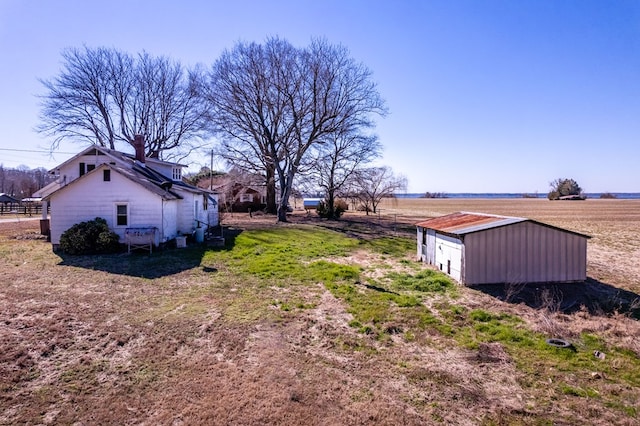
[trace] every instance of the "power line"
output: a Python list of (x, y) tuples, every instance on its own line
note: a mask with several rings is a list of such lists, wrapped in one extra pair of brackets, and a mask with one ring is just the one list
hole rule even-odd
[(18, 149), (0, 148), (0, 151), (24, 152), (34, 153), (38, 153), (55, 154), (76, 154), (73, 152), (65, 152), (57, 151), (53, 152), (46, 150), (34, 150)]

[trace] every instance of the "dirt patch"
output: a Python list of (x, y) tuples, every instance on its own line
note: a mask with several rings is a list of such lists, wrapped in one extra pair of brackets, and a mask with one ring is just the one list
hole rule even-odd
[[(220, 271), (200, 265), (168, 269), (166, 273), (151, 275), (128, 273), (124, 265), (94, 266), (88, 261), (67, 261), (51, 251), (50, 244), (37, 238), (38, 221), (14, 224), (0, 223), (0, 383), (0, 424), (288, 424), (461, 424), (632, 424), (633, 418), (602, 407), (601, 400), (553, 394), (553, 404), (541, 403), (557, 384), (527, 375), (501, 343), (484, 341), (474, 348), (460, 347), (429, 329), (408, 338), (402, 331), (404, 324), (389, 324), (384, 340), (359, 332), (348, 324), (353, 318), (348, 307), (320, 284), (302, 288), (251, 288), (261, 300), (286, 292), (305, 301), (305, 306), (286, 311), (271, 305), (266, 316), (224, 314), (242, 292), (244, 283), (219, 281)], [(537, 201), (507, 204), (485, 201), (475, 204), (425, 199), (420, 203), (382, 205), (384, 215), (369, 216), (349, 211), (341, 221), (326, 221), (302, 212), (293, 212), (289, 224), (277, 224), (272, 216), (235, 214), (224, 216), (226, 229), (242, 230), (284, 226), (322, 226), (365, 241), (382, 235), (415, 237), (415, 221), (458, 210), (483, 211), (531, 217), (591, 235), (588, 267), (594, 298), (624, 290), (637, 295), (640, 278), (637, 262), (627, 259), (638, 254), (640, 218), (624, 204), (571, 203), (601, 210), (577, 214), (572, 206)], [(583, 333), (597, 333), (606, 343), (640, 353), (640, 324), (614, 308), (606, 313), (589, 308), (587, 302), (570, 297), (565, 287), (561, 304), (550, 293), (549, 304), (533, 305), (544, 298), (506, 289), (500, 294), (461, 287), (455, 304), (470, 309), (509, 313), (523, 319), (528, 326), (547, 335), (576, 339)], [(339, 261), (363, 267), (363, 275), (374, 279), (389, 271), (406, 271), (407, 263), (359, 250)], [(599, 388), (628, 399), (627, 406), (634, 407), (633, 389), (612, 382)], [(599, 373), (591, 380), (606, 381), (603, 371), (585, 370), (584, 374)], [(126, 263), (128, 257), (114, 257), (114, 262)], [(432, 299), (434, 313), (442, 300)], [(575, 299), (570, 311), (561, 305)], [(605, 218), (615, 214), (619, 221)]]

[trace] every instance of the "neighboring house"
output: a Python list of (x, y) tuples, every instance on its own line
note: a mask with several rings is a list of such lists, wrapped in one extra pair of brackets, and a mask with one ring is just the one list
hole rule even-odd
[(132, 228), (156, 228), (153, 241), (155, 245), (174, 239), (178, 234), (192, 234), (196, 228), (218, 226), (218, 196), (210, 191), (186, 184), (181, 180), (183, 165), (144, 157), (144, 140), (136, 136), (136, 154), (133, 155), (93, 145), (49, 172), (56, 174), (58, 180), (35, 193), (33, 197), (42, 197), (44, 202), (50, 204), (50, 235), (54, 250), (59, 245), (61, 234), (75, 224), (100, 217), (104, 218), (111, 229), (119, 235), (124, 243), (126, 234), (132, 232)]
[(417, 255), (422, 261), (435, 266), (456, 280), (467, 285), (501, 283), (503, 284), (581, 282), (586, 280), (587, 244), (589, 236), (539, 222), (531, 219), (493, 215), (480, 213), (460, 212), (417, 223)]
[[(253, 175), (242, 174), (236, 170), (229, 173), (215, 176), (211, 179), (207, 178), (202, 180), (198, 183), (198, 187), (211, 188), (219, 195), (219, 201), (223, 209), (229, 212), (254, 212), (266, 209), (266, 186), (255, 183), (261, 178)], [(245, 182), (250, 180), (252, 183)]]
[(232, 188), (228, 195), (231, 199), (228, 204), (224, 203), (233, 212), (247, 212), (251, 211), (253, 212), (265, 209), (266, 208), (265, 189), (257, 186), (247, 186), (237, 183), (232, 186)]

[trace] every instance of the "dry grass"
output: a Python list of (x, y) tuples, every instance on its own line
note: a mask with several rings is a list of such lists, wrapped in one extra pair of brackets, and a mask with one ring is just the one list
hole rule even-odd
[[(333, 296), (322, 284), (306, 286), (265, 285), (258, 279), (237, 278), (223, 264), (200, 264), (199, 249), (185, 249), (186, 266), (163, 269), (148, 279), (121, 266), (67, 260), (51, 252), (49, 243), (37, 239), (37, 221), (0, 225), (0, 422), (6, 424), (390, 424), (637, 424), (638, 390), (597, 370), (566, 374), (546, 364), (522, 366), (522, 356), (498, 342), (481, 342), (474, 348), (461, 347), (454, 339), (429, 329), (414, 335), (391, 334), (385, 339), (375, 339), (349, 326), (352, 317), (345, 302)], [(640, 200), (591, 200), (565, 203), (542, 200), (426, 200), (384, 202), (380, 216), (370, 217), (350, 212), (338, 223), (322, 221), (297, 211), (291, 222), (333, 228), (350, 237), (368, 240), (381, 234), (414, 236), (414, 222), (460, 209), (529, 217), (590, 235), (588, 275), (600, 283), (640, 293)], [(449, 303), (467, 310), (480, 309), (518, 316), (531, 330), (573, 339), (585, 333), (597, 335), (611, 347), (623, 347), (640, 355), (640, 327), (637, 321), (615, 312), (601, 315), (582, 309), (569, 314), (557, 311), (551, 302), (546, 309), (511, 303), (473, 289), (461, 289), (458, 299), (435, 298), (428, 302), (434, 312), (446, 317), (447, 309), (437, 307)], [(415, 264), (388, 256), (357, 250), (340, 261), (362, 267), (364, 277), (380, 278), (382, 270), (404, 271), (416, 268)], [(227, 225), (246, 230), (276, 226), (272, 217), (235, 215), (224, 218)], [(113, 262), (144, 264), (146, 255), (113, 257)], [(273, 301), (301, 301), (300, 307), (286, 310)], [(163, 263), (175, 263), (175, 253), (158, 253), (151, 259), (169, 259)], [(583, 388), (588, 396), (593, 388), (608, 397), (580, 396)], [(615, 372), (616, 360), (610, 353), (607, 362)], [(558, 380), (562, 380), (567, 392), (558, 394)], [(606, 405), (619, 400), (619, 408)], [(156, 268), (168, 268), (159, 261)]]

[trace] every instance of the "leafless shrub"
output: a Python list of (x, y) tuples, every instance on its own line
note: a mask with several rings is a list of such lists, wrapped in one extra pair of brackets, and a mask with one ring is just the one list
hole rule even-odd
[(537, 297), (538, 305), (541, 309), (551, 313), (559, 312), (561, 304), (563, 297), (562, 292), (556, 287), (544, 287)]
[(515, 282), (505, 284), (504, 291), (504, 298), (505, 302), (512, 302), (518, 294), (520, 294), (525, 287), (526, 287), (526, 283), (520, 282), (521, 283)]

